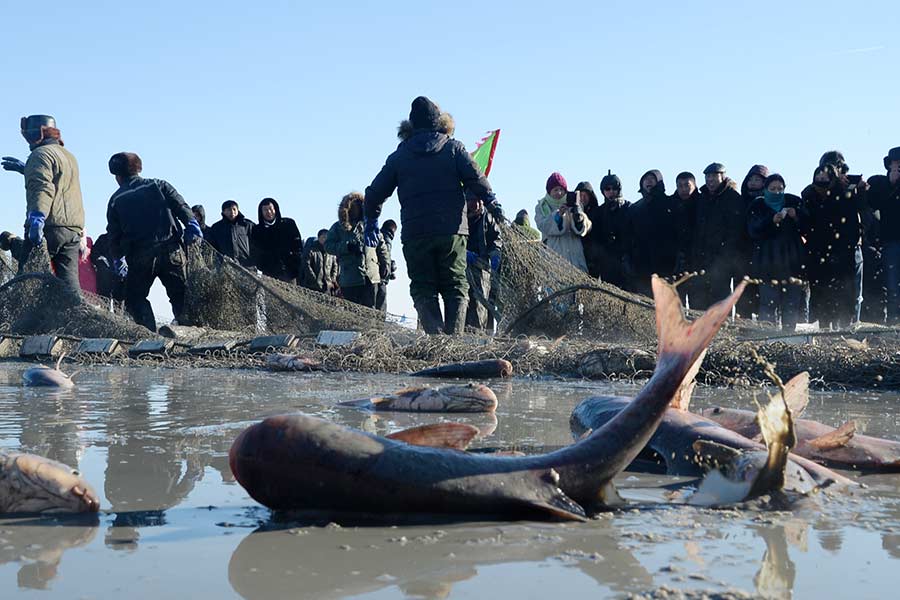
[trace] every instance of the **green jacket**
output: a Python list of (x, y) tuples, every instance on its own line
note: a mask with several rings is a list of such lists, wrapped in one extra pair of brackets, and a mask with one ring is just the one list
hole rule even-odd
[[(362, 220), (348, 231), (339, 220), (329, 230), (325, 244), (325, 250), (330, 254), (337, 256), (340, 271), (338, 280), (341, 287), (353, 287), (363, 285), (367, 283), (377, 284), (381, 282), (381, 273), (389, 273), (390, 259), (383, 237), (379, 235), (379, 244), (375, 249), (364, 245), (364, 228)], [(364, 249), (364, 253), (360, 254), (348, 251), (347, 244), (351, 241), (357, 241)]]
[(74, 156), (59, 143), (43, 143), (33, 150), (27, 160), (24, 173), (25, 179), (27, 212), (41, 211), (46, 217), (46, 226), (65, 227), (81, 231), (85, 223), (85, 216), (80, 185), (78, 164)]

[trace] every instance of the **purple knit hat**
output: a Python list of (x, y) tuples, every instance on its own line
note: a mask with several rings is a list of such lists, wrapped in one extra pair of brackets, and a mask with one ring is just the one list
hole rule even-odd
[(549, 194), (552, 189), (556, 187), (561, 187), (568, 190), (567, 183), (563, 175), (558, 172), (553, 172), (548, 179), (546, 185), (546, 192)]

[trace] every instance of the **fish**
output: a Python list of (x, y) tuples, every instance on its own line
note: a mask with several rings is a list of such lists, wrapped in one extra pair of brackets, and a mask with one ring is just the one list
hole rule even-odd
[[(857, 430), (857, 422), (850, 420), (836, 428), (813, 420), (793, 418), (798, 443), (791, 452), (820, 464), (834, 468), (872, 472), (900, 472), (900, 442), (861, 434)], [(701, 410), (700, 414), (725, 428), (751, 439), (757, 439), (761, 435), (756, 413), (746, 410), (714, 406)], [(808, 401), (809, 373), (802, 373), (785, 384), (786, 391), (792, 384), (801, 387), (802, 391), (797, 396), (805, 395)], [(796, 417), (803, 412), (792, 406), (791, 411)]]
[[(642, 458), (658, 461), (664, 463), (667, 474), (682, 476), (704, 476), (709, 468), (700, 458), (694, 447), (694, 443), (699, 440), (725, 446), (737, 451), (766, 451), (763, 444), (725, 428), (709, 418), (681, 409), (669, 407), (641, 455)], [(597, 396), (584, 399), (574, 408), (570, 418), (570, 427), (576, 439), (588, 432), (605, 426), (634, 401), (629, 397)], [(816, 485), (822, 487), (834, 484), (850, 486), (857, 485), (852, 480), (826, 467), (795, 454), (790, 454), (786, 488), (801, 491), (809, 490), (810, 480)], [(683, 407), (688, 405), (683, 393), (690, 382), (686, 380), (674, 397)], [(799, 392), (801, 388), (785, 385), (789, 405), (794, 402), (793, 395)]]
[(308, 372), (324, 370), (320, 361), (310, 358), (297, 355), (281, 354), (276, 353), (268, 356), (266, 360), (266, 367), (274, 371), (304, 371)]
[[(730, 447), (704, 440), (694, 441), (693, 448), (703, 461), (711, 461), (711, 469), (693, 494), (687, 500), (687, 504), (703, 506), (717, 506), (735, 504), (767, 494), (782, 492), (785, 487), (789, 452), (797, 443), (790, 410), (784, 395), (780, 392), (771, 396), (765, 407), (759, 406), (757, 418), (765, 444), (766, 450), (736, 450)], [(816, 488), (810, 479), (805, 479), (802, 475), (794, 481), (793, 491), (808, 494)], [(797, 482), (806, 483), (803, 487), (798, 486)]]
[(25, 386), (42, 387), (54, 387), (62, 389), (70, 389), (74, 387), (74, 383), (71, 377), (63, 372), (59, 369), (61, 362), (65, 355), (61, 355), (58, 359), (55, 367), (49, 367), (41, 365), (27, 369), (22, 375)]
[(242, 431), (229, 449), (229, 463), (236, 480), (255, 500), (273, 510), (318, 510), (388, 514), (411, 513), (489, 515), (507, 519), (516, 517), (584, 521), (589, 513), (607, 508), (620, 500), (611, 481), (634, 459), (652, 435), (690, 367), (724, 323), (747, 284), (742, 282), (730, 297), (710, 307), (700, 318), (688, 324), (676, 288), (655, 276), (651, 279), (657, 308), (658, 358), (655, 372), (636, 398), (608, 423), (576, 443), (553, 452), (531, 456), (495, 456), (411, 445), (302, 414), (274, 415)]
[(98, 513), (100, 503), (97, 494), (77, 470), (54, 460), (32, 454), (0, 451), (0, 513)]
[(473, 425), (458, 423), (438, 423), (419, 426), (406, 429), (387, 435), (387, 438), (404, 442), (408, 444), (421, 446), (456, 449), (461, 451), (466, 450), (471, 442), (481, 435), (481, 431)]
[(406, 388), (391, 395), (342, 402), (338, 405), (376, 411), (429, 412), (480, 413), (495, 412), (498, 402), (497, 397), (489, 387), (481, 384), (470, 383), (465, 385), (454, 385), (435, 389), (426, 386)]
[(478, 361), (455, 363), (419, 370), (410, 375), (415, 376), (461, 378), (510, 378), (513, 373), (513, 366), (509, 361), (502, 359), (489, 359)]

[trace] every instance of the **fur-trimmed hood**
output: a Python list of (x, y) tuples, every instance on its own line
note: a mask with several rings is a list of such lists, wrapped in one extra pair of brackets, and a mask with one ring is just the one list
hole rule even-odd
[[(440, 115), (438, 127), (432, 131), (452, 137), (455, 131), (455, 122), (452, 116), (448, 113), (442, 111)], [(405, 119), (399, 123), (397, 136), (402, 141), (408, 141), (414, 134), (430, 130), (415, 129), (409, 119)]]
[(349, 231), (353, 229), (359, 222), (351, 222), (350, 217), (351, 206), (359, 205), (360, 222), (364, 216), (364, 196), (358, 192), (351, 192), (343, 197), (339, 205), (338, 212), (338, 221), (345, 230)]

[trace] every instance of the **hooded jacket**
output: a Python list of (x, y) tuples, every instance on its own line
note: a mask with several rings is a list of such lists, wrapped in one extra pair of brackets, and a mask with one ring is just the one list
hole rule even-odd
[(648, 175), (653, 174), (657, 180), (657, 185), (647, 193), (642, 193), (642, 198), (629, 208), (629, 252), (628, 263), (634, 276), (640, 279), (638, 289), (648, 288), (650, 276), (656, 274), (665, 277), (673, 274), (678, 253), (678, 206), (665, 192), (665, 185), (659, 170), (650, 170), (641, 177), (641, 182)]
[(409, 121), (402, 122), (398, 135), (402, 140), (365, 192), (365, 215), (372, 220), (380, 216), (383, 204), (396, 188), (401, 208), (401, 238), (403, 242), (423, 237), (468, 234), (465, 191), (470, 191), (489, 205), (495, 197), (487, 180), (482, 174), (462, 143), (450, 137), (454, 128), (452, 118), (444, 112), (437, 127), (433, 129), (413, 129)]
[(871, 208), (879, 211), (880, 239), (882, 243), (900, 241), (900, 181), (892, 184), (886, 175), (877, 175), (869, 178), (868, 183), (870, 187), (866, 195), (868, 203)]
[(631, 206), (619, 191), (619, 196), (611, 200), (605, 198), (602, 204), (591, 203), (584, 209), (591, 222), (591, 229), (583, 240), (584, 251), (589, 275), (622, 288), (626, 286), (624, 263), (628, 250), (629, 223)]
[(239, 212), (235, 220), (231, 222), (223, 218), (210, 227), (208, 240), (219, 253), (237, 260), (243, 266), (253, 266), (253, 259), (251, 253), (250, 240), (254, 226), (254, 223)]
[(697, 202), (689, 263), (689, 268), (693, 270), (705, 269), (713, 274), (721, 274), (741, 277), (748, 274), (750, 255), (750, 242), (747, 230), (747, 212), (744, 200), (741, 196), (734, 181), (727, 177), (720, 187), (714, 193), (705, 185), (700, 188), (700, 196)]
[(198, 204), (191, 207), (192, 213), (196, 213), (198, 216), (197, 220), (205, 239), (208, 235), (208, 232), (210, 228), (206, 223), (206, 213), (205, 208), (201, 205)]
[(587, 215), (583, 215), (580, 223), (575, 222), (570, 211), (565, 212), (559, 224), (554, 217), (560, 208), (565, 204), (566, 198), (557, 200), (548, 194), (537, 203), (535, 210), (535, 222), (543, 237), (544, 243), (552, 250), (559, 254), (578, 269), (587, 272), (587, 265), (581, 238), (587, 235), (591, 228), (591, 221)]
[(303, 250), (303, 257), (302, 286), (323, 293), (331, 293), (338, 284), (338, 264), (335, 256), (326, 252), (325, 246), (319, 243), (317, 237), (312, 237), (307, 240)]
[[(265, 275), (285, 281), (295, 281), (299, 275), (300, 269), (300, 258), (302, 247), (302, 238), (294, 219), (282, 217), (278, 202), (273, 199), (266, 199), (260, 203), (258, 210), (258, 223), (253, 227), (250, 240), (255, 263), (259, 270)], [(270, 225), (264, 222), (262, 214), (262, 205), (270, 203), (274, 206), (275, 212), (274, 220)]]
[(25, 164), (24, 177), (26, 192), (27, 213), (38, 211), (46, 215), (45, 227), (64, 227), (80, 232), (84, 229), (85, 217), (81, 190), (78, 164), (74, 156), (56, 139), (47, 139), (31, 152)]
[(776, 213), (774, 209), (767, 205), (763, 196), (756, 197), (751, 203), (748, 216), (748, 232), (753, 244), (752, 276), (766, 283), (776, 280), (780, 282), (792, 278), (807, 280), (806, 267), (806, 251), (801, 238), (801, 232), (807, 223), (809, 216), (800, 198), (792, 194), (785, 194), (784, 208), (792, 208), (796, 211), (797, 219), (786, 217), (777, 224), (773, 220)]
[[(843, 278), (855, 273), (855, 251), (860, 242), (861, 232), (859, 212), (864, 209), (864, 198), (857, 188), (850, 189), (844, 178), (836, 177), (828, 187), (812, 184), (806, 187), (800, 195), (810, 217), (803, 232), (806, 239), (810, 280), (816, 282), (826, 282)], [(882, 236), (886, 233), (882, 227)]]
[[(342, 288), (353, 287), (369, 284), (377, 284), (381, 282), (381, 274), (389, 274), (390, 260), (382, 233), (378, 233), (379, 241), (375, 249), (364, 244), (364, 223), (362, 219), (352, 222), (350, 216), (352, 204), (358, 205), (362, 214), (363, 197), (356, 192), (343, 197), (338, 210), (338, 221), (333, 224), (327, 235), (324, 250), (337, 257), (339, 268), (339, 283)], [(348, 244), (352, 242), (357, 247), (362, 249), (362, 253), (350, 251)]]

